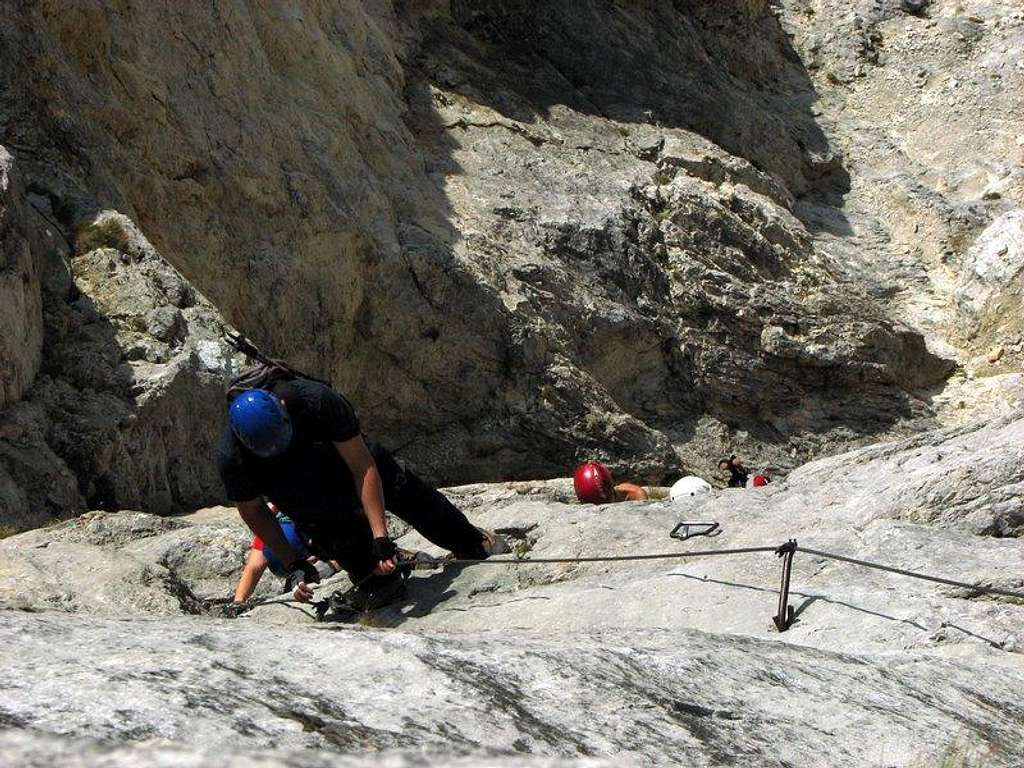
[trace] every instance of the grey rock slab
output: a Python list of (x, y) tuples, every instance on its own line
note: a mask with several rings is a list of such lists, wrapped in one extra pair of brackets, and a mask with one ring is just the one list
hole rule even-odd
[(58, 763), (69, 768), (132, 768), (143, 765), (159, 768), (279, 768), (282, 764), (294, 768), (354, 768), (371, 764), (380, 768), (422, 768), (429, 765), (443, 765), (455, 768), (613, 768), (621, 763), (606, 759), (574, 758), (563, 759), (538, 756), (509, 756), (478, 754), (472, 757), (453, 757), (440, 752), (382, 750), (373, 752), (372, 757), (342, 755), (315, 749), (285, 751), (281, 749), (233, 750), (229, 753), (216, 746), (202, 748), (156, 740), (135, 743), (115, 744), (88, 739), (63, 737), (17, 730), (0, 731), (0, 752), (14, 764), (26, 768), (43, 768)]
[(824, 491), (829, 513), (858, 524), (882, 517), (934, 523), (992, 536), (1020, 536), (1024, 518), (1024, 421), (1019, 409), (990, 421), (976, 421), (963, 425), (865, 449), (806, 465), (787, 476), (787, 486), (798, 492)]
[[(722, 489), (695, 500), (626, 503), (598, 506), (564, 503), (544, 494), (565, 492), (568, 482), (454, 488), (449, 492), (478, 526), (506, 530), (514, 549), (531, 558), (565, 558), (779, 546), (793, 537), (806, 547), (972, 584), (984, 584), (1024, 592), (1024, 547), (1018, 537), (1022, 464), (1018, 452), (1023, 421), (1019, 414), (989, 423), (979, 422), (814, 462), (763, 489)], [(451, 631), (495, 628), (553, 632), (636, 627), (687, 627), (779, 638), (772, 623), (780, 581), (780, 562), (772, 552), (747, 554), (629, 562), (526, 564), (482, 564), (411, 575), (405, 602), (375, 612), (369, 621), (381, 626), (439, 628)], [(799, 620), (783, 637), (786, 641), (845, 651), (874, 650), (964, 642), (1015, 650), (1024, 605), (1011, 599), (981, 597), (971, 592), (799, 553), (795, 558), (791, 601)], [(719, 521), (722, 535), (677, 542), (666, 534), (683, 519)], [(413, 532), (399, 540), (403, 547), (440, 553)], [(279, 606), (251, 613), (250, 620), (282, 620), (286, 611)]]
[[(93, 512), (56, 525), (0, 540), (0, 605), (30, 608), (52, 608), (110, 615), (136, 614), (171, 614), (201, 610), (208, 600), (226, 600), (236, 585), (252, 536), (232, 510), (210, 511), (206, 515), (169, 518), (138, 512), (105, 513)], [(268, 576), (261, 585), (259, 598), (274, 595), (276, 579)]]
[(566, 760), (583, 756), (657, 765), (783, 764), (911, 766), (939, 762), (957, 749), (987, 754), (995, 765), (1013, 765), (1023, 758), (1024, 713), (1018, 704), (1024, 670), (1005, 655), (972, 648), (971, 653), (851, 656), (750, 639), (688, 631), (622, 632), (541, 637), (526, 633), (488, 632), (457, 636), (367, 630), (266, 627), (205, 619), (118, 620), (9, 612), (0, 613), (0, 641), (8, 652), (0, 672), (0, 710), (5, 722), (40, 734), (205, 749), (215, 745), (226, 753), (266, 748), (339, 752), (376, 764), (378, 750), (422, 750), (424, 764), (445, 764), (450, 754), (485, 760), (525, 753)]
[[(913, 767), (954, 762), (1016, 767), (1024, 757), (1022, 601), (981, 597), (975, 590), (932, 584), (797, 552), (790, 595), (797, 621), (783, 634), (774, 628), (781, 564), (773, 552), (632, 562), (481, 564), (413, 574), (399, 603), (359, 617), (331, 616), (317, 624), (312, 607), (273, 597), (234, 621), (201, 614), (237, 574), (249, 536), (231, 508), (213, 508), (170, 519), (136, 512), (100, 513), (0, 541), (0, 622), (0, 721), (9, 726), (0, 743), (33, 761), (72, 753), (117, 765), (132, 759), (203, 765), (214, 746), (229, 760), (246, 759), (253, 750), (301, 765), (328, 754), (395, 764), (538, 764), (592, 760), (665, 765), (887, 765)], [(446, 490), (478, 526), (503, 529), (517, 551), (530, 557), (597, 556), (775, 546), (793, 536), (801, 545), (973, 583), (1023, 589), (1024, 553), (1019, 537), (984, 535), (977, 517), (1015, 487), (1013, 447), (1024, 419), (1017, 413), (989, 423), (973, 423), (814, 462), (764, 488), (714, 490), (700, 498), (594, 506), (571, 503), (571, 480), (463, 486)], [(716, 519), (722, 535), (677, 542), (666, 535), (679, 519)], [(399, 538), (404, 547), (430, 549), (414, 532)], [(340, 575), (319, 588), (321, 595), (348, 586)]]
[(177, 586), (167, 569), (116, 551), (80, 544), (54, 542), (34, 548), (2, 548), (0, 563), (0, 604), (8, 608), (37, 610), (41, 608), (59, 609), (70, 612), (83, 611), (88, 613), (122, 615), (176, 615), (183, 610), (183, 602), (175, 592)]
[[(571, 480), (455, 487), (446, 491), (478, 526), (504, 531), (516, 557), (569, 558), (761, 547), (770, 551), (737, 555), (617, 562), (480, 564), (412, 574), (405, 599), (360, 620), (378, 626), (466, 631), (496, 628), (555, 634), (565, 631), (687, 627), (765, 637), (847, 652), (966, 643), (1017, 651), (1022, 604), (798, 553), (795, 559), (791, 601), (799, 619), (783, 637), (773, 627), (781, 567), (772, 550), (792, 537), (808, 547), (965, 582), (1024, 590), (1024, 551), (1019, 538), (1020, 462), (1015, 453), (1024, 420), (1017, 414), (989, 423), (974, 423), (814, 462), (762, 489), (720, 489), (700, 498), (593, 506), (571, 503)], [(3, 540), (0, 548), (17, 567), (3, 580), (9, 604), (40, 608), (52, 606), (114, 614), (140, 600), (148, 613), (155, 604), (172, 613), (205, 609), (231, 592), (251, 537), (232, 509), (218, 508), (188, 516), (166, 519), (140, 513), (99, 514)], [(47, 571), (58, 567), (58, 553), (75, 542), (74, 563), (87, 562), (91, 550), (100, 564), (114, 559), (102, 578), (117, 580), (120, 567), (155, 574), (138, 596), (117, 604), (95, 599), (98, 581), (56, 572), (36, 589), (25, 575), (40, 560)], [(312, 623), (313, 608), (276, 599), (245, 614), (244, 621), (256, 623)], [(678, 542), (667, 535), (683, 519), (718, 521), (721, 535)], [(401, 546), (441, 554), (413, 531), (398, 538)], [(258, 597), (272, 598), (281, 581), (267, 574)], [(319, 589), (322, 597), (349, 584), (342, 575)], [(104, 593), (117, 592), (117, 584), (102, 586)]]
[[(397, 607), (376, 611), (368, 621), (380, 626), (441, 628), (450, 631), (493, 628), (555, 633), (585, 629), (687, 627), (765, 637), (779, 637), (772, 623), (780, 584), (780, 561), (770, 552), (721, 557), (709, 555), (683, 559), (634, 562), (509, 565), (475, 565), (431, 575), (413, 574), (407, 600)], [(955, 579), (1020, 589), (1024, 555), (1017, 541), (978, 542), (970, 535), (889, 522), (878, 523), (859, 535), (835, 520), (808, 519), (800, 526), (781, 504), (764, 515), (733, 497), (745, 491), (728, 491), (699, 511), (664, 505), (623, 504), (630, 512), (595, 511), (588, 516), (550, 508), (530, 557), (563, 557), (777, 546), (793, 535), (805, 546)], [(949, 642), (980, 643), (1013, 650), (1024, 606), (970, 597), (970, 593), (797, 553), (789, 598), (799, 620), (782, 638), (789, 642), (846, 651), (890, 649)], [(677, 520), (714, 519), (725, 529), (721, 536), (678, 544), (665, 536)], [(960, 626), (960, 632), (939, 632), (948, 624)], [(778, 519), (787, 511), (788, 525)], [(487, 523), (501, 514), (478, 520)]]

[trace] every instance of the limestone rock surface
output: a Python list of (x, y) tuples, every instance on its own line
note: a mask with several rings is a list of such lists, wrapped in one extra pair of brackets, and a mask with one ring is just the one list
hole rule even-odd
[[(540, 3), (525, 0), (223, 3), (0, 2), (0, 535), (91, 508), (81, 517), (0, 539), (0, 759), (28, 765), (723, 765), (1019, 768), (1024, 762), (1024, 603), (978, 590), (978, 585), (1024, 591), (1024, 453), (1021, 214), (1024, 204), (1024, 13), (1018, 0), (724, 0)], [(476, 524), (503, 531), (518, 558), (701, 553), (641, 562), (490, 563), (412, 574), (403, 600), (367, 615), (317, 617), (265, 578), (252, 608), (233, 620), (224, 607), (252, 537), (231, 509), (205, 506), (223, 501), (209, 451), (223, 420), (222, 382), (240, 363), (221, 342), (230, 323), (272, 352), (331, 380), (357, 404), (365, 430), (412, 461), (451, 495)], [(766, 489), (716, 490), (700, 498), (591, 507), (575, 504), (569, 480), (478, 481), (560, 477), (580, 458), (605, 459), (620, 478), (655, 482), (708, 471), (732, 451), (776, 478)], [(793, 626), (776, 631), (781, 543), (798, 540), (792, 583)], [(974, 585), (935, 584), (828, 558), (829, 552)], [(667, 531), (682, 519), (717, 521), (721, 534), (678, 542)], [(393, 524), (403, 547), (430, 549), (417, 534)], [(319, 598), (349, 586), (341, 575), (320, 586)], [(765, 548), (726, 557), (711, 550)]]
[(65, 274), (42, 289), (45, 352), (38, 374), (18, 402), (0, 414), (0, 488), (12, 489), (1, 495), (0, 522), (20, 530), (88, 507), (143, 507), (156, 514), (195, 508), (219, 500), (223, 492), (212, 461), (213, 444), (222, 427), (224, 382), (240, 364), (223, 339), (226, 327), (218, 312), (159, 255), (127, 217), (107, 210), (84, 224), (74, 252), (58, 237), (64, 252), (50, 253), (51, 269)]
[[(152, 622), (7, 613), (0, 615), (0, 639), (14, 653), (1, 672), (0, 707), (6, 723), (31, 727), (37, 735), (4, 733), (0, 745), (31, 758), (71, 754), (126, 761), (160, 757), (169, 765), (185, 765), (215, 747), (222, 752), (215, 764), (224, 765), (258, 749), (291, 765), (319, 765), (325, 754), (347, 753), (351, 765), (459, 765), (459, 755), (470, 765), (693, 765), (935, 765), (950, 755), (1008, 766), (1021, 759), (1020, 667), (1002, 663), (992, 651), (964, 660), (955, 654), (874, 660), (756, 639), (706, 634), (691, 630), (544, 637), (521, 633), (413, 634), (363, 630), (324, 631), (212, 621), (203, 626), (182, 618)], [(28, 664), (45, 653), (46, 665)]]
[(1001, 216), (988, 226), (965, 256), (957, 292), (958, 305), (969, 335), (976, 336), (984, 325), (1003, 325), (992, 335), (1010, 334), (1015, 324), (1019, 324), (1022, 311), (1021, 296), (1024, 292), (1024, 209), (1016, 209)]
[[(841, 219), (811, 200), (798, 207), (816, 223), (819, 244), (850, 267), (854, 279), (924, 333), (930, 348), (952, 357), (978, 378), (1021, 370), (1023, 349), (1016, 317), (1021, 287), (1012, 259), (1013, 227), (1024, 205), (1024, 138), (1014, 117), (1024, 109), (1024, 72), (1019, 57), (1024, 40), (1024, 14), (1015, 0), (938, 1), (925, 3), (873, 2), (832, 3), (825, 0), (784, 0), (779, 17), (817, 86), (818, 98), (813, 108), (850, 169), (851, 187), (843, 202)], [(1000, 360), (985, 359), (997, 345), (1006, 351)]]
[[(274, 597), (274, 579), (265, 578), (259, 604), (237, 619), (225, 619), (221, 602), (237, 577), (250, 536), (229, 508), (170, 518), (135, 512), (100, 513), (0, 540), (0, 640), (8, 652), (0, 669), (0, 746), (27, 761), (94, 758), (115, 766), (154, 759), (168, 765), (205, 765), (271, 758), (316, 767), (326, 754), (354, 764), (602, 765), (628, 763), (718, 765), (1015, 766), (1024, 758), (1022, 601), (861, 568), (802, 551), (795, 556), (790, 598), (796, 622), (783, 634), (772, 623), (780, 580), (779, 560), (772, 551), (714, 557), (707, 550), (778, 545), (793, 537), (802, 546), (965, 582), (1024, 591), (1021, 527), (1024, 478), (1019, 450), (1024, 414), (977, 422), (812, 462), (766, 488), (717, 490), (696, 498), (594, 506), (572, 503), (570, 480), (471, 485), (445, 490), (477, 524), (502, 530), (520, 557), (704, 552), (693, 557), (639, 562), (484, 564), (412, 574), (403, 600), (360, 618), (333, 616), (316, 623), (312, 609)], [(678, 542), (666, 534), (683, 519), (717, 520), (721, 535)], [(322, 595), (348, 584), (340, 575), (319, 588)], [(428, 548), (416, 533), (407, 533), (402, 546)]]

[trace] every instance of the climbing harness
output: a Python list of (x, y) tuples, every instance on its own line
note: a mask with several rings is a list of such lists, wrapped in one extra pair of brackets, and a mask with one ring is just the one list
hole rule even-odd
[(720, 535), (722, 531), (717, 521), (681, 521), (672, 530), (669, 535), (672, 538), (682, 541), (698, 536), (703, 536), (714, 537)]

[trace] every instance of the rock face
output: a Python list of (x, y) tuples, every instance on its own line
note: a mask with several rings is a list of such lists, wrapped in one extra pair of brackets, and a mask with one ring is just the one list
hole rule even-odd
[[(401, 450), (435, 481), (556, 476), (581, 457), (604, 458), (619, 471), (654, 480), (736, 450), (788, 469), (810, 456), (933, 424), (935, 411), (919, 394), (996, 342), (1005, 348), (997, 372), (1019, 368), (1015, 336), (987, 327), (969, 341), (953, 308), (964, 256), (982, 229), (1019, 206), (1019, 153), (1011, 125), (1023, 88), (1011, 54), (1023, 23), (1011, 0), (959, 10), (944, 2), (906, 11), (900, 3), (750, 2), (536, 4), (505, 1), (406, 4), (339, 2), (227, 9), (142, 4), (126, 9), (98, 1), (72, 9), (47, 1), (0, 17), (6, 59), (2, 131), (38, 194), (58, 213), (93, 204), (124, 213), (226, 318), (278, 355), (331, 379), (357, 404), (368, 432)], [(176, 315), (162, 311), (145, 320), (158, 338), (176, 333)], [(942, 119), (947, 89), (972, 98), (957, 104), (965, 124)], [(118, 485), (113, 506), (136, 505)], [(984, 182), (986, 157), (1004, 158)], [(957, 90), (939, 72), (956, 64)]]
[[(1020, 4), (1009, 0), (916, 3), (876, 2), (831, 3), (818, 0), (785, 0), (780, 18), (820, 91), (814, 109), (850, 167), (851, 188), (843, 203), (844, 224), (812, 202), (804, 210), (824, 228), (819, 243), (854, 268), (858, 283), (885, 299), (893, 311), (925, 332), (930, 347), (957, 358), (969, 373), (982, 376), (1022, 369), (1020, 328), (1008, 319), (1019, 305), (1020, 277), (1000, 253), (1024, 204), (1024, 140), (1015, 117), (1024, 107), (1024, 69), (1019, 65), (1024, 27)], [(997, 345), (1006, 351), (1000, 360), (988, 361), (988, 352)], [(983, 286), (988, 309), (974, 305)], [(1007, 315), (988, 314), (998, 305), (1006, 306)], [(977, 268), (995, 278), (989, 281), (975, 273)], [(989, 252), (987, 244), (1003, 240)]]
[(51, 263), (60, 258), (53, 248), (60, 243), (54, 231), (27, 202), (24, 188), (11, 155), (0, 145), (0, 528), (6, 532), (46, 518), (51, 511), (74, 509), (80, 504), (73, 476), (55, 455), (45, 439), (45, 420), (39, 408), (21, 400), (37, 375), (42, 359), (44, 330), (43, 313), (43, 294)]
[(32, 397), (59, 415), (51, 441), (79, 478), (84, 496), (91, 507), (134, 506), (159, 514), (196, 507), (220, 498), (222, 491), (209, 457), (223, 423), (223, 384), (237, 365), (223, 339), (225, 326), (217, 311), (162, 259), (125, 217), (104, 213), (92, 227), (118, 222), (127, 236), (120, 248), (98, 247), (71, 258), (78, 296), (72, 303), (54, 304), (52, 324), (72, 331), (55, 342), (49, 352), (46, 380), (37, 385)]
[[(1017, 766), (1024, 758), (1022, 602), (869, 570), (798, 551), (790, 591), (796, 622), (782, 635), (773, 628), (780, 574), (774, 552), (637, 562), (479, 565), (411, 576), (406, 600), (366, 616), (315, 623), (310, 609), (271, 599), (235, 620), (219, 618), (219, 602), (236, 579), (249, 538), (234, 512), (221, 508), (173, 519), (135, 512), (98, 513), (0, 541), (0, 639), (6, 651), (0, 675), (0, 749), (31, 765), (61, 759), (119, 765), (160, 759), (169, 765), (206, 765), (216, 748), (220, 760), (274, 759), (298, 765), (383, 764), (606, 765), (627, 763), (716, 765)], [(780, 544), (793, 537), (803, 546), (957, 580), (1024, 591), (1024, 552), (1018, 539), (1024, 518), (1021, 443), (1024, 412), (1010, 418), (940, 431), (817, 461), (762, 489), (721, 489), (693, 499), (594, 506), (573, 504), (569, 480), (467, 486), (447, 490), (477, 524), (503, 528), (521, 555), (541, 557), (699, 551)], [(722, 534), (678, 543), (666, 535), (679, 519), (717, 520)], [(423, 541), (410, 532), (399, 543), (417, 548)], [(346, 584), (337, 576), (323, 592)], [(262, 596), (275, 592), (268, 577)]]
[[(721, 0), (543, 3), (512, 1), (206, 3), (0, 2), (0, 644), (0, 755), (24, 765), (671, 765), (1008, 766), (1024, 765), (1022, 600), (855, 567), (827, 552), (969, 583), (1024, 592), (1024, 413), (1021, 408), (1024, 163), (1024, 16), (1018, 0)], [(605, 459), (620, 477), (655, 481), (703, 471), (730, 451), (782, 470), (767, 488), (601, 507), (576, 505), (567, 480), (464, 485), (447, 491), (479, 525), (502, 530), (514, 546), (510, 560), (411, 575), (405, 599), (353, 621), (274, 597), (279, 585), (265, 578), (252, 608), (233, 621), (224, 608), (252, 536), (228, 508), (169, 517), (223, 500), (209, 453), (223, 420), (222, 384), (240, 362), (221, 341), (229, 322), (274, 354), (332, 380), (356, 402), (365, 428), (441, 482), (560, 476), (580, 458)], [(797, 539), (791, 595), (795, 623), (782, 635), (773, 623), (780, 577), (776, 546)], [(615, 556), (655, 551), (694, 556), (629, 562), (521, 563), (517, 557)], [(718, 521), (720, 535), (679, 542), (665, 535), (681, 519)], [(395, 524), (402, 546), (429, 549), (419, 535)], [(1, 537), (85, 509), (93, 510), (54, 526)], [(349, 585), (342, 575), (319, 587), (320, 598)], [(765, 548), (724, 557), (703, 550)]]
[(43, 325), (42, 320), (40, 277), (38, 263), (42, 254), (33, 254), (33, 243), (24, 225), (23, 193), (13, 172), (13, 159), (7, 151), (0, 146), (0, 260), (0, 328), (5, 329), (0, 344), (0, 410), (18, 401), (37, 373), (41, 358)]
[[(25, 247), (26, 259), (40, 279), (19, 281), (20, 285), (34, 286), (39, 318), (12, 298), (11, 306), (25, 310), (18, 316), (28, 351), (38, 335), (37, 369), (22, 364), (18, 396), (0, 416), (0, 525), (20, 529), (88, 507), (138, 506), (157, 513), (194, 508), (220, 499), (222, 490), (209, 456), (223, 419), (223, 384), (238, 364), (222, 340), (225, 326), (217, 311), (162, 259), (127, 217), (104, 211), (81, 226), (73, 252), (58, 224), (47, 224), (37, 235), (48, 238), (49, 248), (29, 249), (31, 238), (10, 240)], [(30, 221), (46, 221), (40, 213), (23, 213)], [(12, 321), (7, 327), (16, 332), (19, 324)]]

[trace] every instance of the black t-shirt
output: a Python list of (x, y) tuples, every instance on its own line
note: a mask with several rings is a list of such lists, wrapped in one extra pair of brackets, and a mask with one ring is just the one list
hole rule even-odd
[(216, 457), (219, 472), (229, 499), (237, 502), (264, 496), (298, 522), (319, 520), (334, 517), (339, 509), (353, 509), (361, 505), (350, 470), (332, 443), (350, 440), (360, 434), (359, 422), (352, 405), (343, 397), (326, 385), (306, 379), (296, 379), (275, 385), (272, 391), (284, 401), (293, 427), (293, 438), (288, 448), (281, 454), (268, 458), (258, 457), (246, 449), (227, 425), (217, 444)]
[(745, 487), (749, 476), (745, 469), (730, 462), (729, 469), (731, 476), (727, 486), (731, 487)]

